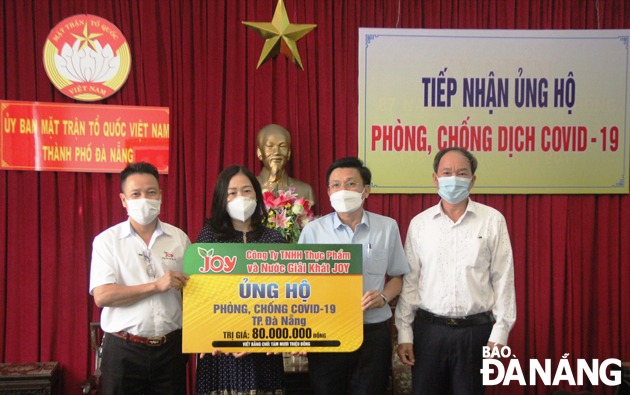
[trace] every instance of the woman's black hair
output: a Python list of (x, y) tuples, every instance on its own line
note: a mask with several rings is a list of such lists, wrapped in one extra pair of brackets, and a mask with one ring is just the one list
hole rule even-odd
[(267, 211), (265, 206), (261, 187), (258, 181), (252, 172), (246, 166), (232, 165), (223, 170), (220, 174), (215, 185), (211, 210), (211, 217), (205, 220), (205, 225), (212, 230), (215, 237), (220, 240), (225, 240), (232, 239), (238, 236), (237, 231), (233, 228), (232, 220), (227, 210), (227, 203), (228, 187), (231, 179), (238, 174), (243, 174), (249, 179), (254, 189), (256, 196), (257, 206), (251, 218), (251, 227), (252, 231), (249, 233), (253, 239), (260, 239), (266, 226), (267, 220)]

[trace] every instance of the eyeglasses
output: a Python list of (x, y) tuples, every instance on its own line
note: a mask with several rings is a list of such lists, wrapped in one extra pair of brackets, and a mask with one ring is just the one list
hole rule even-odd
[(339, 190), (343, 184), (345, 187), (345, 189), (351, 190), (356, 188), (359, 184), (358, 182), (350, 181), (349, 181), (342, 184), (343, 183), (336, 182), (332, 184), (329, 185), (329, 188), (333, 190)]
[(147, 268), (146, 269), (147, 275), (151, 277), (156, 278), (155, 269), (152, 263), (151, 258), (150, 250), (146, 250), (141, 254), (147, 264)]

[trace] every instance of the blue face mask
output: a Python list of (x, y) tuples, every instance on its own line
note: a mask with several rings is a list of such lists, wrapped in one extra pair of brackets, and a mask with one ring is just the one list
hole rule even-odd
[(446, 201), (452, 204), (458, 204), (469, 196), (468, 188), (472, 179), (453, 176), (450, 177), (442, 177), (438, 178), (439, 186), (438, 194)]

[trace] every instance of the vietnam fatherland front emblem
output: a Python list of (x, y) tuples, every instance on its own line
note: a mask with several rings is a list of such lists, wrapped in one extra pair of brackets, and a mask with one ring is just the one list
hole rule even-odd
[(130, 71), (131, 57), (128, 43), (123, 35), (117, 27), (105, 19), (92, 15), (81, 14), (73, 16), (63, 20), (51, 30), (44, 48), (44, 67), (51, 82), (63, 93), (71, 98), (82, 101), (95, 101), (104, 99), (112, 95), (120, 89), (127, 79)]

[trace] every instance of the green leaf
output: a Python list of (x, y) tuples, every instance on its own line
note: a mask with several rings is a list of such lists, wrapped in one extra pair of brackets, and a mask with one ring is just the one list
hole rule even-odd
[(198, 247), (198, 254), (202, 257), (207, 257), (208, 255), (208, 251), (200, 247)]

